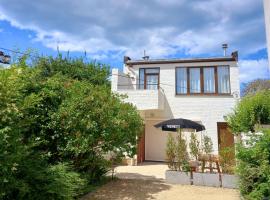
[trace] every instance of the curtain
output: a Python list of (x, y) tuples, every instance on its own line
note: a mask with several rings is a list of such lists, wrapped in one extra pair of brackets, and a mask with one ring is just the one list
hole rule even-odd
[(157, 90), (158, 88), (158, 75), (147, 75), (147, 81), (146, 79), (147, 88), (145, 89), (153, 90)]
[(200, 93), (201, 91), (200, 76), (200, 68), (190, 68), (190, 93)]
[(176, 76), (177, 76), (176, 79), (177, 80), (176, 87), (176, 93), (179, 94), (186, 94), (187, 92), (187, 69), (185, 68), (176, 68), (177, 71)]
[(218, 69), (218, 92), (221, 93), (230, 93), (229, 71), (229, 67), (227, 66), (219, 66)]
[(203, 68), (204, 78), (204, 93), (215, 93), (215, 81), (214, 68), (210, 67), (212, 68)]
[(139, 89), (144, 89), (144, 69), (139, 69)]

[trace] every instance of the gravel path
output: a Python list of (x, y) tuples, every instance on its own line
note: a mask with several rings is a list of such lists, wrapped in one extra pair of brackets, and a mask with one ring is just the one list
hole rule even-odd
[(146, 163), (145, 165), (139, 166), (123, 166), (117, 168), (117, 175), (119, 179), (113, 181), (99, 188), (98, 190), (83, 197), (82, 200), (199, 200), (240, 200), (239, 193), (237, 190), (229, 189), (206, 187), (203, 187), (187, 185), (186, 186), (180, 185), (176, 185), (168, 184), (164, 182), (164, 174), (167, 166), (163, 164), (151, 163)]

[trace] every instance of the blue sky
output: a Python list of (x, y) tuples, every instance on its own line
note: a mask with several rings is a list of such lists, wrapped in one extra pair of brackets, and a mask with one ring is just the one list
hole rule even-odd
[(221, 43), (229, 43), (229, 52), (239, 50), (240, 79), (242, 83), (258, 78), (269, 78), (263, 10), (262, 0), (203, 0), (151, 0), (147, 1), (139, 0), (83, 0), (79, 2), (68, 0), (50, 0), (44, 1), (12, 0), (6, 1), (0, 0), (0, 47), (19, 50), (33, 49), (44, 55), (57, 55), (57, 45), (62, 53), (69, 51), (72, 56), (76, 57), (84, 55), (85, 50), (90, 59), (94, 59), (114, 67), (122, 68), (123, 55), (127, 55), (134, 59), (142, 58), (144, 49), (151, 58), (171, 58), (194, 57), (222, 56)]

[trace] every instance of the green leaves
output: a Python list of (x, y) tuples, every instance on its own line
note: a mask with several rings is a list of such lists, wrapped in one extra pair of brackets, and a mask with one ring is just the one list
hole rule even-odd
[(233, 113), (228, 117), (228, 121), (231, 128), (234, 133), (247, 132), (249, 131), (254, 132), (254, 126), (257, 124), (266, 124), (270, 123), (270, 91), (261, 91), (254, 95), (247, 96), (242, 99), (238, 104)]

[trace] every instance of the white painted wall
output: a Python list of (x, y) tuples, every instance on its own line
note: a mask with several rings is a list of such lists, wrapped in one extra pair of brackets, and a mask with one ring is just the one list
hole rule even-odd
[[(239, 82), (238, 73), (239, 70), (236, 62), (230, 62), (201, 63), (161, 64), (156, 65), (154, 64), (140, 65), (136, 65), (132, 67), (126, 67), (125, 70), (126, 72), (131, 71), (135, 74), (138, 79), (139, 75), (139, 68), (156, 67), (160, 67), (160, 80), (161, 86), (164, 92), (164, 97), (165, 97), (163, 110), (149, 111), (143, 112), (145, 113), (146, 127), (149, 120), (155, 120), (175, 118), (184, 118), (202, 122), (202, 123), (206, 128), (205, 134), (209, 135), (212, 139), (214, 144), (214, 150), (216, 154), (218, 150), (217, 127), (217, 122), (225, 122), (224, 117), (230, 113), (239, 99), (238, 97), (230, 96), (183, 96), (175, 95), (175, 68), (178, 67), (201, 66), (209, 66), (230, 65), (230, 71), (231, 93), (240, 94)], [(149, 129), (151, 135), (155, 132), (153, 129)], [(157, 133), (157, 141), (159, 141), (159, 137)], [(157, 142), (153, 140), (154, 145)], [(166, 138), (163, 139), (166, 141)], [(146, 131), (146, 135), (148, 134)]]
[(269, 68), (270, 66), (270, 61), (269, 63), (270, 55), (270, 0), (264, 0), (264, 10), (265, 20), (266, 30), (267, 46), (268, 54), (268, 58)]

